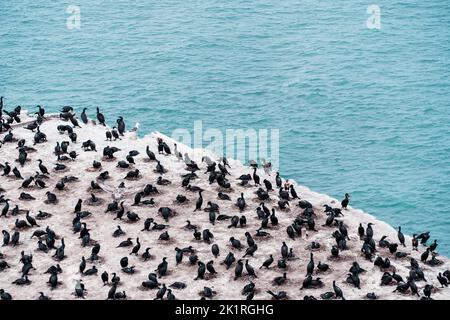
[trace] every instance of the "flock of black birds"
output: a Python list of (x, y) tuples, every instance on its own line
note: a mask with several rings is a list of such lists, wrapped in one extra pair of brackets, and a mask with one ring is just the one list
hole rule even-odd
[[(216, 162), (205, 156), (199, 164), (180, 152), (175, 143), (173, 150), (163, 139), (157, 138), (157, 155), (147, 146), (144, 161), (156, 164), (154, 171), (159, 177), (152, 183), (148, 183), (131, 195), (131, 205), (126, 210), (124, 197), (130, 190), (124, 183), (144, 178), (139, 169), (133, 169), (140, 151), (130, 150), (125, 159), (117, 162), (117, 172), (103, 171), (102, 162), (117, 161), (114, 154), (122, 150), (113, 146), (104, 147), (102, 161), (93, 160), (91, 169), (99, 172), (97, 179), (91, 181), (88, 199), (75, 202), (72, 214), (71, 232), (78, 235), (79, 243), (70, 245), (92, 250), (89, 257), (79, 256), (78, 278), (73, 291), (75, 297), (84, 298), (89, 289), (83, 282), (83, 276), (99, 277), (106, 287), (105, 299), (127, 299), (126, 291), (119, 289), (124, 280), (120, 278), (119, 272), (135, 277), (137, 267), (130, 265), (128, 256), (137, 256), (144, 262), (157, 258), (150, 252), (151, 248), (142, 245), (139, 237), (133, 238), (127, 236), (122, 223), (112, 230), (112, 238), (127, 238), (118, 243), (116, 256), (124, 255), (121, 248), (128, 248), (129, 253), (119, 259), (120, 271), (102, 269), (102, 243), (91, 238), (92, 229), (87, 226), (94, 213), (85, 209), (99, 207), (105, 218), (125, 223), (143, 224), (142, 233), (153, 231), (160, 233), (156, 244), (169, 243), (182, 231), (170, 227), (170, 220), (179, 215), (187, 217), (183, 231), (192, 233), (192, 244), (182, 248), (174, 247), (175, 261), (165, 257), (138, 287), (155, 291), (154, 299), (175, 299), (176, 290), (184, 290), (193, 281), (208, 281), (218, 275), (217, 264), (226, 268), (220, 272), (231, 272), (234, 280), (249, 279), (240, 293), (248, 301), (258, 294), (260, 298), (289, 299), (289, 293), (281, 289), (294, 275), (290, 269), (300, 257), (287, 245), (285, 239), (272, 237), (271, 230), (286, 229), (285, 236), (288, 240), (308, 239), (308, 234), (319, 231), (329, 233), (335, 240), (327, 260), (316, 263), (314, 253), (327, 247), (315, 240), (308, 244), (309, 260), (300, 290), (323, 288), (324, 284), (320, 275), (329, 272), (351, 242), (361, 246), (360, 258), (372, 263), (381, 270), (380, 286), (394, 286), (393, 291), (428, 299), (437, 289), (426, 278), (421, 263), (431, 268), (443, 264), (438, 258), (436, 240), (429, 245), (430, 233), (426, 232), (412, 236), (411, 250), (425, 249), (421, 255), (420, 263), (406, 252), (405, 236), (398, 227), (398, 242), (388, 241), (386, 235), (376, 242), (372, 223), (350, 231), (341, 218), (349, 205), (350, 195), (346, 193), (339, 208), (328, 205), (318, 208), (299, 196), (294, 186), (277, 173), (272, 181), (269, 162), (264, 164), (265, 173), (270, 173), (262, 182), (258, 172), (258, 163), (252, 162), (250, 172), (231, 180), (231, 166), (225, 157)], [(44, 301), (51, 298), (43, 292), (56, 290), (64, 284), (59, 277), (64, 272), (59, 263), (67, 258), (65, 239), (47, 225), (45, 220), (59, 213), (41, 211), (33, 192), (43, 189), (52, 189), (48, 181), (54, 176), (59, 177), (53, 191), (46, 191), (44, 204), (57, 206), (60, 200), (67, 201), (67, 191), (82, 179), (82, 173), (77, 176), (66, 174), (79, 155), (73, 147), (77, 142), (77, 132), (89, 123), (105, 126), (107, 141), (121, 140), (126, 132), (124, 119), (120, 117), (112, 130), (106, 127), (105, 117), (97, 107), (96, 120), (88, 120), (85, 107), (80, 116), (81, 126), (71, 106), (63, 107), (57, 119), (63, 122), (55, 128), (62, 135), (68, 135), (69, 141), (58, 142), (54, 149), (55, 167), (48, 169), (49, 159), (37, 159), (32, 156), (36, 149), (48, 143), (46, 134), (39, 129), (48, 116), (40, 105), (33, 121), (22, 125), (20, 106), (11, 111), (3, 110), (3, 99), (0, 111), (1, 148), (15, 144), (18, 154), (17, 159), (9, 159), (0, 165), (1, 174), (0, 181), (11, 179), (21, 181), (19, 199), (8, 199), (8, 191), (0, 187), (0, 218), (3, 237), (0, 255), (0, 277), (10, 266), (9, 259), (21, 259), (21, 276), (12, 283), (20, 288), (31, 283), (35, 272), (48, 274), (48, 282), (36, 298)], [(186, 194), (173, 195), (173, 203), (158, 204), (157, 217), (147, 217), (143, 222), (133, 207), (154, 206), (165, 187), (176, 182), (162, 177), (172, 169), (164, 167), (159, 159), (166, 156), (175, 157), (185, 163), (185, 173), (180, 176), (180, 183)], [(45, 270), (33, 264), (33, 253), (22, 251), (20, 257), (7, 256), (8, 248), (20, 246), (28, 241), (36, 241), (36, 254), (49, 254), (56, 263)], [(281, 242), (279, 253), (269, 254), (261, 265), (253, 265), (259, 242), (271, 239), (274, 249)], [(359, 289), (364, 289), (360, 276), (367, 272), (355, 261), (349, 264), (349, 269), (344, 282)], [(257, 278), (264, 278), (267, 269), (278, 269), (281, 274), (272, 280), (273, 290), (265, 290), (268, 295), (262, 296), (256, 283)], [(189, 278), (166, 285), (185, 257), (196, 275)], [(317, 295), (304, 295), (304, 300), (346, 298), (336, 279), (332, 284), (333, 290)], [(391, 259), (410, 259), (410, 273), (402, 277), (391, 264)], [(215, 225), (224, 223), (229, 231), (229, 243), (218, 243), (213, 233)], [(205, 189), (195, 185), (194, 181), (207, 181), (210, 191), (216, 183), (218, 204), (212, 199), (204, 199)], [(197, 217), (198, 212), (206, 212), (211, 227), (202, 229), (191, 221)], [(95, 136), (81, 143), (81, 151), (96, 153)], [(298, 209), (298, 214), (288, 225), (281, 225), (278, 216)], [(34, 133), (33, 141), (17, 138), (15, 132), (20, 126)], [(116, 189), (110, 191), (105, 183), (114, 175), (120, 175), (122, 181)], [(213, 298), (218, 292), (206, 284), (199, 295), (202, 299)], [(437, 274), (437, 279), (442, 287), (447, 287), (450, 280), (450, 270)], [(235, 201), (233, 214), (221, 213), (221, 202)], [(200, 259), (196, 247), (202, 245), (210, 246), (209, 259)], [(36, 165), (35, 175), (22, 177), (21, 168)], [(113, 200), (109, 203), (96, 194), (106, 191), (112, 193)], [(12, 294), (0, 287), (0, 299), (5, 300), (13, 299)], [(231, 233), (245, 229), (245, 244)], [(189, 205), (189, 194), (198, 195), (194, 207)], [(22, 233), (29, 229), (34, 230), (30, 239), (23, 238)], [(377, 292), (368, 292), (365, 297), (369, 299), (378, 299)], [(253, 190), (254, 198), (246, 198), (243, 191)], [(240, 197), (232, 199), (230, 193), (241, 189)], [(15, 221), (13, 230), (7, 230), (7, 221)], [(416, 283), (422, 281), (426, 283), (420, 293)], [(119, 169), (131, 169), (124, 176)], [(224, 250), (228, 251), (223, 259), (219, 258)], [(165, 223), (157, 223), (158, 215)], [(31, 209), (38, 213), (32, 217)]]

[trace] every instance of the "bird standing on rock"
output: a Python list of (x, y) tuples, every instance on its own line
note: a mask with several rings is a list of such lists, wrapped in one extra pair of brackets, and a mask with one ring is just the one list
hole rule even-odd
[(347, 209), (350, 199), (350, 196), (347, 192), (345, 195), (345, 198), (341, 201), (341, 205), (342, 209), (348, 210)]
[(105, 122), (105, 118), (103, 114), (100, 111), (98, 107), (96, 108), (97, 112), (97, 119), (100, 124), (104, 126), (106, 126)]

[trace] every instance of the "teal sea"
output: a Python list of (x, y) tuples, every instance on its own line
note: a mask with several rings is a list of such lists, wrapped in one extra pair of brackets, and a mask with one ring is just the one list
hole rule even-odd
[[(387, 0), (360, 1), (275, 0), (255, 1), (231, 0), (155, 1), (151, 0), (117, 1), (12, 1), (0, 0), (0, 95), (5, 96), (6, 110), (19, 104), (30, 110), (39, 104), (54, 112), (64, 105), (72, 105), (78, 110), (87, 106), (93, 116), (95, 106), (100, 106), (111, 124), (120, 114), (124, 116), (129, 127), (139, 120), (142, 132), (158, 130), (169, 135), (175, 128), (192, 128), (194, 120), (203, 120), (204, 128), (280, 128), (280, 170), (283, 176), (294, 179), (316, 191), (341, 199), (346, 191), (352, 194), (352, 204), (395, 226), (402, 225), (406, 234), (429, 230), (440, 243), (438, 251), (450, 256), (450, 2), (445, 0), (411, 1)], [(381, 7), (381, 30), (367, 29), (367, 9), (371, 3)], [(68, 5), (80, 6), (81, 29), (70, 30), (66, 27)]]

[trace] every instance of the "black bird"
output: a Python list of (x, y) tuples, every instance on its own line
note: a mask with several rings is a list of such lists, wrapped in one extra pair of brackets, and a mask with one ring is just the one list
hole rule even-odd
[(74, 128), (77, 127), (81, 128), (77, 120), (74, 116), (75, 115), (71, 115), (69, 118), (69, 119), (71, 122)]
[(83, 256), (79, 266), (79, 270), (81, 274), (83, 274), (85, 270), (86, 266), (86, 261), (84, 256)]
[(45, 110), (42, 106), (38, 105), (37, 107), (38, 109), (37, 114), (42, 117), (45, 115)]
[(245, 227), (247, 222), (246, 218), (243, 214), (239, 219), (239, 223), (241, 227)]
[(157, 270), (160, 277), (164, 276), (166, 274), (168, 266), (168, 264), (166, 260), (168, 258), (164, 257), (163, 256), (163, 261), (158, 265)]
[(40, 296), (38, 298), (39, 301), (43, 301), (50, 300), (50, 298), (42, 292), (39, 292)]
[(253, 277), (257, 278), (254, 268), (248, 263), (249, 261), (250, 260), (246, 259), (245, 266), (245, 268), (249, 276), (253, 276)]
[(288, 202), (289, 198), (289, 192), (288, 192), (284, 190), (280, 187), (279, 190), (279, 197), (283, 200), (287, 200)]
[(236, 204), (241, 212), (245, 209), (246, 205), (244, 197), (244, 195), (242, 192), (241, 195), (237, 200), (237, 203)]
[(295, 190), (293, 185), (290, 185), (290, 192), (293, 199), (299, 199), (298, 194), (297, 196), (296, 190)]
[(234, 227), (236, 228), (239, 222), (239, 218), (238, 216), (234, 216), (231, 218), (231, 222), (229, 226), (228, 224), (228, 228)]
[(81, 212), (82, 206), (82, 199), (78, 199), (77, 203), (74, 209), (74, 213), (76, 213)]
[(113, 277), (111, 278), (111, 282), (116, 285), (118, 285), (120, 282), (120, 277), (115, 274), (117, 273), (112, 273)]
[(208, 272), (212, 274), (216, 274), (217, 272), (215, 270), (214, 265), (213, 267), (214, 262), (215, 261), (211, 260), (206, 264), (206, 268)]
[(23, 178), (19, 170), (15, 167), (14, 168), (12, 171), (14, 175), (17, 179), (23, 179)]
[(283, 276), (280, 276), (273, 279), (273, 283), (280, 286), (281, 285), (282, 285), (286, 282), (287, 278), (286, 275), (287, 275), (285, 271), (283, 274)]
[(285, 200), (281, 199), (283, 200), (279, 200), (278, 203), (278, 207), (283, 210), (287, 208), (285, 207), (289, 207), (289, 201)]
[(1, 246), (7, 246), (9, 244), (10, 240), (10, 233), (8, 231), (4, 230), (2, 230), (3, 238), (3, 245)]
[(277, 266), (280, 269), (285, 269), (287, 268), (286, 259), (278, 259)]
[(430, 250), (428, 247), (423, 253), (422, 253), (420, 258), (422, 262), (426, 262), (426, 260), (427, 260), (429, 256)]
[(255, 185), (256, 187), (256, 185), (260, 185), (260, 178), (257, 174), (257, 172), (256, 174), (257, 169), (255, 166), (253, 173), (253, 175), (252, 175)]
[(128, 210), (127, 215), (128, 220), (132, 221), (136, 221), (141, 219), (137, 213), (130, 211), (129, 212)]
[(319, 262), (319, 265), (318, 263), (317, 267), (320, 271), (324, 272), (328, 270), (329, 270), (329, 265), (325, 263)]
[(231, 252), (230, 251), (224, 260), (224, 262), (227, 268), (225, 269), (229, 269), (229, 268), (236, 260), (233, 253)]
[(40, 179), (35, 179), (35, 185), (42, 189), (47, 187), (46, 186), (46, 185), (44, 181)]
[(117, 128), (119, 132), (120, 135), (123, 136), (125, 131), (125, 123), (122, 116), (121, 116), (116, 120), (118, 121), (116, 121), (118, 125)]
[(448, 270), (447, 270), (443, 272), (443, 276), (445, 276), (450, 282), (450, 271)]
[(204, 279), (204, 276), (206, 271), (206, 267), (204, 263), (200, 261), (197, 262), (198, 266), (197, 277), (193, 280)]
[(287, 294), (286, 291), (280, 291), (275, 294), (270, 290), (265, 291), (270, 294), (275, 300), (280, 300), (285, 299), (287, 298)]
[(438, 280), (441, 285), (441, 288), (448, 287), (448, 283), (449, 281), (446, 277), (441, 274), (443, 273), (439, 273), (437, 277)]
[(4, 208), (3, 206), (1, 214), (0, 216), (6, 217), (9, 211), (10, 207), (9, 203), (10, 199), (5, 199), (4, 201), (5, 203)]
[(245, 233), (247, 244), (250, 247), (255, 245), (255, 241), (254, 240), (250, 234), (251, 233), (247, 232)]
[(171, 154), (171, 151), (169, 146), (164, 142), (162, 142), (163, 148), (165, 153), (169, 155)]
[(236, 279), (242, 276), (243, 268), (243, 263), (241, 259), (240, 258), (237, 262), (235, 269), (235, 276), (234, 280), (238, 280)]
[(128, 238), (127, 240), (121, 242), (117, 247), (128, 247), (132, 245), (133, 243), (131, 239), (132, 238)]
[(402, 282), (398, 284), (397, 285), (397, 286), (395, 290), (394, 291), (394, 292), (398, 291), (402, 293), (406, 292), (409, 288), (410, 286), (410, 282), (405, 282), (407, 283)]
[(373, 225), (372, 223), (368, 223), (366, 230), (366, 235), (368, 238), (372, 238), (373, 236), (373, 230), (372, 225)]
[(167, 231), (163, 232), (161, 235), (160, 233), (159, 240), (161, 240), (165, 241), (169, 240), (170, 237)]
[(423, 290), (423, 292), (425, 296), (425, 297), (430, 299), (431, 294), (434, 287), (431, 285), (430, 284), (426, 284)]
[(185, 227), (186, 229), (190, 230), (194, 230), (198, 228), (196, 225), (191, 224), (190, 220), (186, 220), (187, 224)]
[(156, 157), (154, 153), (149, 149), (149, 146), (147, 146), (146, 149), (146, 153), (149, 159), (153, 161), (156, 161)]
[(97, 119), (101, 125), (106, 126), (105, 122), (105, 118), (103, 114), (100, 111), (98, 107), (96, 108), (97, 110)]
[(150, 251), (149, 253), (150, 248), (146, 248), (145, 252), (142, 255), (143, 260), (144, 258), (144, 262), (150, 259), (151, 257)]
[(288, 247), (284, 241), (282, 244), (281, 250), (281, 254), (283, 258), (287, 258), (289, 249), (288, 248)]
[(11, 167), (10, 167), (8, 162), (5, 162), (5, 164), (3, 168), (3, 172), (2, 176), (7, 176), (11, 171)]
[(73, 132), (69, 134), (69, 137), (72, 143), (76, 143), (77, 139), (77, 134), (74, 132)]
[(198, 229), (194, 229), (193, 235), (196, 240), (200, 240), (202, 236), (202, 233), (198, 231), (196, 230)]
[(346, 192), (345, 197), (341, 202), (341, 207), (346, 210), (347, 210), (347, 207), (349, 203), (350, 197), (351, 196), (347, 193)]
[(174, 294), (173, 294), (171, 289), (168, 289), (167, 292), (167, 300), (176, 300), (176, 298)]
[(398, 245), (397, 243), (390, 243), (388, 247), (391, 254), (393, 254), (397, 251)]
[(18, 245), (19, 243), (20, 234), (19, 231), (15, 231), (12, 236), (11, 239), (11, 244), (14, 246)]
[(116, 295), (117, 285), (115, 284), (114, 283), (108, 292), (107, 300), (114, 300), (116, 299)]
[(38, 126), (38, 125), (37, 121), (35, 121), (31, 123), (26, 126), (25, 129), (29, 130), (33, 132), (34, 132), (34, 131)]
[(220, 251), (219, 250), (219, 246), (217, 244), (213, 244), (211, 248), (211, 251), (215, 258), (217, 258), (217, 255), (218, 257)]
[(336, 281), (333, 281), (333, 288), (335, 293), (335, 297), (338, 298), (342, 298), (340, 299), (345, 300), (345, 298), (344, 298), (342, 290), (336, 285)]
[(24, 149), (21, 148), (19, 153), (19, 157), (18, 160), (21, 166), (23, 167), (27, 159), (28, 154), (27, 153)]
[(358, 275), (358, 273), (348, 273), (348, 278), (347, 276), (346, 282), (350, 284), (353, 284), (353, 286), (359, 289), (361, 289), (360, 286), (360, 279)]
[(46, 194), (47, 198), (46, 202), (52, 204), (56, 204), (58, 201), (57, 196), (49, 191), (47, 191)]
[(229, 240), (233, 248), (235, 248), (239, 250), (242, 248), (241, 242), (239, 240), (234, 238), (235, 237), (230, 237), (230, 239)]
[(88, 118), (86, 114), (86, 112), (87, 108), (83, 108), (83, 110), (81, 114), (80, 113), (80, 117), (83, 123), (86, 124), (88, 123)]
[(43, 174), (48, 175), (49, 173), (47, 168), (43, 165), (43, 161), (40, 159), (38, 160), (39, 164), (39, 169), (42, 173)]
[(405, 247), (406, 247), (405, 242), (405, 238), (402, 232), (401, 233), (401, 228), (399, 225), (398, 230), (398, 238), (401, 244)]
[(272, 225), (274, 226), (278, 225), (278, 219), (275, 214), (275, 209), (272, 208), (272, 214), (270, 216), (270, 220)]
[(334, 257), (338, 257), (339, 255), (339, 248), (336, 246), (332, 246), (331, 251), (332, 256)]
[(0, 299), (3, 300), (12, 300), (12, 298), (11, 294), (10, 294), (3, 289), (0, 289)]
[(130, 255), (133, 254), (138, 255), (138, 253), (141, 247), (141, 243), (139, 241), (139, 237), (137, 237), (136, 240), (136, 244), (133, 248), (130, 254)]
[(266, 179), (264, 179), (263, 182), (266, 188), (267, 192), (272, 191), (273, 191), (273, 189), (272, 185), (270, 181)]
[(15, 227), (18, 229), (21, 229), (29, 227), (29, 226), (26, 221), (22, 220), (16, 219), (15, 223)]
[(122, 227), (118, 226), (117, 225), (117, 229), (113, 232), (113, 237), (118, 237), (126, 233), (120, 228)]
[(276, 184), (277, 188), (281, 188), (282, 184), (282, 181), (280, 177), (279, 172), (276, 172), (276, 176), (275, 181), (276, 179)]
[(307, 266), (307, 275), (312, 275), (314, 270), (315, 265), (313, 257), (313, 253), (311, 251), (310, 256), (310, 260)]
[(100, 251), (101, 247), (99, 243), (96, 243), (93, 247), (91, 251), (90, 261), (91, 259), (91, 261), (98, 260), (98, 255)]
[(176, 254), (176, 263), (177, 265), (182, 262), (184, 252), (182, 251), (184, 250), (182, 250), (177, 247), (175, 248)]
[(364, 226), (363, 228), (362, 223), (360, 223), (358, 229), (358, 233), (361, 240), (364, 236), (365, 232)]
[(413, 295), (417, 295), (419, 298), (420, 296), (418, 292), (418, 288), (413, 279), (410, 279), (408, 280), (411, 291), (411, 292)]
[(201, 207), (203, 203), (202, 190), (200, 190), (199, 193), (199, 197), (196, 202), (196, 207), (194, 211), (194, 212), (198, 210), (201, 210)]
[(432, 252), (437, 248), (438, 244), (437, 245), (437, 240), (434, 240), (433, 245), (432, 243), (429, 247), (429, 250)]
[(23, 285), (27, 285), (31, 284), (31, 282), (28, 278), (28, 276), (26, 276), (19, 278), (12, 282), (12, 284), (15, 284), (20, 286)]
[(35, 218), (29, 215), (29, 210), (26, 214), (26, 219), (31, 226), (31, 227), (35, 226), (39, 227), (39, 225), (37, 223)]
[(231, 201), (231, 198), (229, 197), (230, 196), (224, 193), (220, 192), (218, 194), (219, 199), (224, 200)]
[(293, 240), (295, 240), (295, 231), (293, 227), (293, 225), (292, 227), (291, 225), (287, 227), (286, 230), (287, 233), (290, 239), (291, 238)]
[(430, 232), (423, 232), (425, 233), (421, 233), (417, 238), (421, 240), (420, 243), (426, 245), (426, 243), (430, 237)]
[(155, 297), (154, 300), (158, 300), (158, 299), (162, 300), (167, 290), (166, 286), (165, 285), (164, 283), (162, 287), (162, 288), (159, 289), (156, 295), (156, 299)]
[(418, 243), (417, 235), (415, 234), (413, 234), (412, 243), (413, 250), (414, 250), (418, 251), (418, 247), (419, 241)]
[(272, 263), (273, 263), (274, 259), (272, 255), (273, 254), (269, 255), (269, 258), (265, 260), (260, 268), (260, 269), (264, 267), (267, 268), (269, 268)]
[(121, 139), (117, 130), (116, 127), (112, 127), (114, 128), (111, 131), (112, 137), (113, 135), (114, 140), (118, 140), (117, 139), (121, 140)]
[(340, 220), (339, 225), (339, 230), (342, 235), (343, 236), (349, 240), (351, 239), (349, 238), (347, 229), (342, 220), (341, 222)]

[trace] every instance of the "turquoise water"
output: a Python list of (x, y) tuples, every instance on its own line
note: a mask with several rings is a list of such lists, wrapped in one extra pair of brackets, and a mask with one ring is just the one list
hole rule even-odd
[[(282, 174), (317, 191), (339, 198), (346, 192), (353, 194), (352, 204), (398, 227), (400, 223), (407, 234), (430, 230), (433, 238), (440, 239), (440, 253), (450, 254), (448, 206), (450, 194), (450, 2), (444, 0), (414, 1), (374, 1), (381, 9), (381, 30), (369, 30), (366, 26), (368, 1), (269, 0), (265, 1), (156, 1), (142, 0), (90, 1), (80, 0), (76, 2), (35, 0), (32, 5), (27, 1), (0, 1), (0, 94), (6, 97), (6, 109), (19, 104), (29, 109), (38, 104), (44, 104), (50, 112), (70, 104), (76, 108), (101, 106), (110, 121), (123, 114), (129, 126), (140, 120), (143, 131), (158, 130), (168, 134), (177, 127), (192, 128), (194, 120), (202, 119), (206, 128), (280, 128), (280, 157)], [(66, 29), (66, 8), (70, 3), (81, 7), (81, 30)]]

